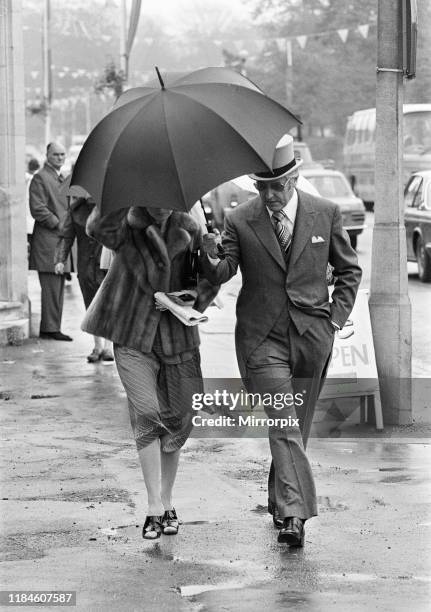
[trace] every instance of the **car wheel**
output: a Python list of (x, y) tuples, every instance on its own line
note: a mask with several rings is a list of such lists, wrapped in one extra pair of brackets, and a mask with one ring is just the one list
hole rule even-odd
[(350, 240), (352, 248), (356, 250), (357, 246), (357, 235), (350, 235)]
[(419, 277), (422, 282), (431, 282), (431, 260), (430, 256), (426, 252), (424, 243), (421, 237), (419, 237), (416, 243), (415, 250), (416, 258), (418, 266), (418, 271)]

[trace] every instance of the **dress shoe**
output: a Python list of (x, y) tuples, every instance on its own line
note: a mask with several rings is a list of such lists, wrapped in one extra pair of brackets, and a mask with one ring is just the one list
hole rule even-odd
[(101, 358), (101, 352), (99, 349), (95, 348), (94, 348), (91, 353), (87, 356), (87, 362), (90, 363), (97, 363)]
[(162, 532), (162, 516), (151, 515), (146, 517), (142, 532), (142, 537), (145, 539), (152, 539), (150, 540), (156, 539), (160, 537)]
[(163, 534), (168, 535), (177, 535), (179, 527), (179, 522), (174, 508), (171, 510), (165, 510), (162, 520), (162, 528)]
[(305, 534), (304, 525), (302, 519), (295, 517), (289, 517), (284, 519), (282, 527), (278, 535), (278, 543), (285, 543), (291, 546), (303, 547), (304, 543), (304, 538)]
[(65, 334), (64, 335), (61, 331), (58, 331), (54, 332), (40, 332), (40, 338), (53, 339), (53, 340), (64, 341), (71, 341), (74, 339), (69, 336)]

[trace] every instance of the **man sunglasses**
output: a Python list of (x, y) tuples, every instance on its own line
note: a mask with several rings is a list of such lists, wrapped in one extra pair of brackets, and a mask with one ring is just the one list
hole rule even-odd
[(282, 192), (286, 187), (287, 183), (291, 182), (296, 182), (298, 176), (297, 175), (288, 178), (284, 181), (255, 181), (255, 186), (258, 191), (264, 191), (268, 188), (274, 191), (278, 192)]

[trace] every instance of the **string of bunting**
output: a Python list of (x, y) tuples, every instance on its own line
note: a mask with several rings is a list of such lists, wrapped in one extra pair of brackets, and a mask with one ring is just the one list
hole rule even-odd
[[(370, 28), (376, 24), (364, 24), (351, 28), (342, 28), (334, 30), (330, 30), (322, 32), (285, 37), (246, 38), (242, 39), (222, 38), (212, 39), (211, 42), (218, 47), (228, 44), (233, 45), (237, 52), (244, 50), (248, 43), (253, 43), (259, 52), (263, 50), (264, 46), (269, 42), (274, 41), (277, 45), (279, 51), (284, 51), (289, 41), (296, 41), (300, 48), (304, 50), (309, 39), (338, 35), (341, 41), (345, 43), (351, 33), (356, 32), (360, 34), (364, 40), (368, 38)], [(52, 65), (52, 70), (57, 70), (56, 76), (61, 79), (68, 77), (75, 79), (83, 77), (93, 79), (98, 77), (100, 72), (83, 69), (72, 69), (67, 66), (58, 67)], [(42, 74), (39, 70), (31, 70), (30, 75), (34, 81)], [(156, 42), (156, 38), (146, 37), (142, 39), (145, 44), (152, 45)]]
[[(370, 28), (374, 27), (377, 24), (371, 23), (356, 26), (352, 28), (343, 28), (314, 33), (291, 36), (275, 37), (266, 37), (258, 38), (252, 37), (241, 39), (223, 38), (211, 39), (211, 42), (218, 47), (228, 44), (233, 45), (238, 52), (243, 49), (249, 43), (253, 43), (260, 52), (268, 42), (274, 41), (277, 45), (280, 51), (284, 49), (288, 41), (296, 41), (301, 49), (305, 49), (307, 43), (309, 39), (313, 39), (330, 36), (338, 35), (341, 41), (345, 44), (350, 34), (356, 32), (364, 39), (368, 38)], [(142, 39), (145, 44), (151, 45), (159, 40), (151, 37), (146, 37)]]

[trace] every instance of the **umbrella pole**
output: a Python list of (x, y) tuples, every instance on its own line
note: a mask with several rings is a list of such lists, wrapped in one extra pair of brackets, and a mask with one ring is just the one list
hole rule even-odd
[(205, 219), (205, 223), (208, 233), (213, 233), (214, 230), (212, 226), (212, 221), (208, 219), (202, 199), (203, 198), (199, 198), (199, 200), (202, 210)]
[[(212, 225), (212, 221), (208, 219), (202, 200), (202, 198), (199, 199), (205, 219), (206, 226), (208, 233), (216, 233), (215, 230)], [(220, 244), (217, 245), (218, 255), (220, 259), (225, 259), (225, 252), (223, 246)], [(219, 234), (218, 230), (217, 231)]]

